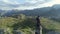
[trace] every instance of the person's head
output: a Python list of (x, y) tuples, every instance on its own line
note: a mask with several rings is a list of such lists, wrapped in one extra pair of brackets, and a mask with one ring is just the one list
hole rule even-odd
[(36, 16), (39, 17), (41, 16)]

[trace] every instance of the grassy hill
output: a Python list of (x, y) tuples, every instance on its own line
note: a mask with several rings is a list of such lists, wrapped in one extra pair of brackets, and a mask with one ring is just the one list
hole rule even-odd
[[(22, 17), (25, 19), (21, 19), (21, 15), (20, 18), (13, 18), (13, 17), (2, 17), (2, 18), (0, 18), (0, 28), (3, 28), (3, 29), (6, 28), (6, 30), (8, 30), (8, 31), (10, 30), (11, 31), (11, 34), (13, 30), (20, 30), (24, 32), (27, 34), (27, 33), (32, 31), (33, 32), (35, 30), (35, 26), (36, 26), (36, 20), (35, 21), (36, 17), (28, 17), (28, 18), (26, 16), (23, 15)], [(46, 33), (47, 31), (59, 31), (60, 32), (60, 22), (55, 21), (48, 18), (41, 17), (40, 21), (41, 21), (41, 24), (43, 26), (43, 32), (45, 30)], [(10, 29), (8, 30), (8, 28)], [(24, 17), (23, 16), (24, 16)]]

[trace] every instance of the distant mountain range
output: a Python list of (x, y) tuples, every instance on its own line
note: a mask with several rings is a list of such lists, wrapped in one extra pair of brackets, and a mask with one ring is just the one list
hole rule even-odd
[[(18, 10), (9, 10), (6, 12), (5, 10), (5, 13), (1, 16), (9, 16), (21, 14), (24, 14), (28, 16), (39, 16), (37, 15), (45, 17), (49, 17), (52, 18), (50, 17), (55, 18), (60, 18), (60, 5), (58, 4), (55, 5), (51, 6), (53, 7), (48, 7), (40, 8), (32, 10), (20, 10), (22, 11)], [(2, 12), (0, 9), (0, 14)]]

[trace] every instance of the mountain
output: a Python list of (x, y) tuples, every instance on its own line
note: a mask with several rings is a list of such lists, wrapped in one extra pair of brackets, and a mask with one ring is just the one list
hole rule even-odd
[(60, 9), (60, 4), (56, 4), (52, 6), (52, 7), (56, 9)]
[[(49, 10), (53, 8), (49, 7), (46, 7), (44, 8), (40, 8), (32, 10), (24, 10), (20, 11), (18, 10), (10, 10), (6, 13), (3, 15), (8, 16), (10, 16), (14, 14), (18, 15), (19, 14), (24, 14), (28, 16), (37, 16), (38, 14), (41, 15), (46, 12), (47, 12), (51, 11)], [(47, 9), (48, 9), (48, 10), (47, 11)]]
[(60, 9), (60, 4), (56, 4), (58, 5), (53, 5), (52, 7), (48, 7), (40, 8), (32, 10), (20, 10), (22, 11), (18, 10), (12, 10), (6, 11), (8, 12), (3, 15), (4, 16), (11, 16), (15, 15), (15, 16), (20, 14), (24, 14), (28, 16), (38, 16), (39, 15), (40, 16), (52, 18), (60, 18), (60, 11), (59, 7)]

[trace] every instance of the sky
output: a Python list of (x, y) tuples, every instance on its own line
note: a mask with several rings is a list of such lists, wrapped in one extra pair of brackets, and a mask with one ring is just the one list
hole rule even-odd
[(9, 10), (9, 9), (13, 9), (24, 10), (28, 9), (29, 10), (39, 8), (46, 7), (50, 7), (56, 4), (60, 4), (60, 0), (0, 0), (0, 9)]

